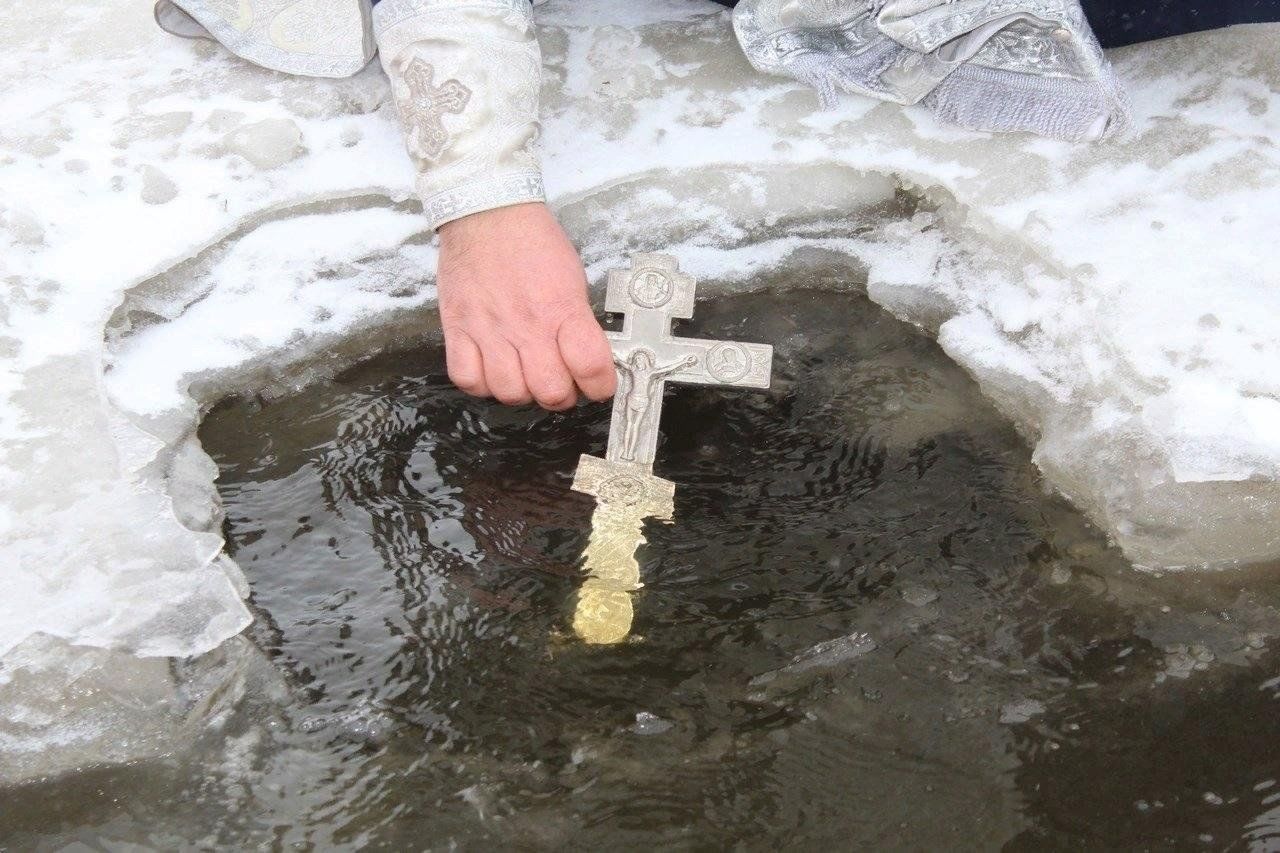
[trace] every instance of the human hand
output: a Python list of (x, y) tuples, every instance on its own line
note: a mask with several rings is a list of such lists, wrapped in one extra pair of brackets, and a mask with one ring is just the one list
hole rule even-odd
[(597, 402), (613, 396), (616, 381), (611, 348), (587, 301), (586, 277), (578, 254), (545, 204), (530, 202), (473, 214), (441, 225), (437, 284), (449, 379), (466, 393), (514, 405), (535, 401), (547, 410), (564, 410), (575, 405), (579, 392)]

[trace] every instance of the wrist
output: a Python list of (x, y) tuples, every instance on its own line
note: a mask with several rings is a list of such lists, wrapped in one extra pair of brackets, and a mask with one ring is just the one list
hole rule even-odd
[(494, 208), (469, 214), (444, 223), (437, 228), (441, 243), (458, 244), (469, 243), (479, 240), (493, 239), (496, 235), (505, 234), (509, 236), (513, 228), (519, 227), (534, 217), (547, 216), (548, 212), (543, 202), (524, 202), (517, 204)]

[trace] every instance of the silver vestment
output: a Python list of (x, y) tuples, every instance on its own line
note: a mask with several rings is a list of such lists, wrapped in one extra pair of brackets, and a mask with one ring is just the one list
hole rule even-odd
[[(475, 212), (544, 198), (541, 174), (533, 147), (539, 131), (540, 54), (528, 0), (385, 0), (371, 9), (370, 0), (158, 0), (155, 17), (164, 29), (181, 36), (214, 38), (246, 60), (284, 72), (329, 77), (352, 75), (371, 60), (375, 44), (391, 83), (427, 217), (433, 227)], [(978, 130), (1023, 131), (1074, 141), (1092, 141), (1114, 134), (1127, 125), (1126, 101), (1080, 9), (1079, 0), (741, 0), (732, 20), (741, 48), (757, 70), (796, 78), (814, 87), (823, 103), (833, 107), (841, 90), (903, 104), (921, 103), (944, 120)]]
[(745, 55), (759, 71), (795, 77), (814, 87), (825, 104), (834, 105), (839, 89), (904, 104), (921, 102), (941, 118), (972, 129), (1031, 132), (1072, 141), (1093, 141), (1118, 132), (1127, 125), (1127, 102), (1076, 0), (743, 0), (735, 9), (734, 26)]

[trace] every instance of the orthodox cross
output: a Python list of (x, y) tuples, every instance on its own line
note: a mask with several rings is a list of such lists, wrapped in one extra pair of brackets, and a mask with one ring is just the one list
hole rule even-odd
[(414, 57), (405, 66), (401, 75), (408, 90), (408, 97), (397, 98), (408, 133), (408, 145), (411, 151), (422, 159), (433, 161), (443, 152), (450, 139), (443, 122), (445, 113), (460, 114), (470, 100), (471, 90), (455, 79), (448, 79), (438, 87), (434, 85), (434, 66), (418, 57)]
[(621, 331), (607, 333), (619, 379), (614, 399), (606, 459), (582, 456), (573, 488), (597, 497), (602, 506), (629, 507), (646, 515), (669, 517), (674, 485), (652, 475), (665, 382), (756, 388), (769, 388), (773, 347), (762, 344), (675, 337), (670, 330), (673, 319), (691, 319), (695, 301), (696, 280), (680, 272), (675, 257), (659, 254), (635, 255), (631, 268), (609, 272), (605, 305), (607, 311), (624, 315)]

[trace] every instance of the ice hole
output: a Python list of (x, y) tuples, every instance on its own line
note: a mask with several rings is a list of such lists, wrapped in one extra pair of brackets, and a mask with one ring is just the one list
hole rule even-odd
[[(778, 273), (749, 295), (714, 281), (685, 334), (774, 342), (777, 349), (775, 388), (764, 395), (677, 386), (668, 392), (657, 472), (678, 482), (675, 524), (650, 529), (633, 643), (602, 649), (579, 645), (566, 630), (591, 503), (567, 489), (578, 454), (603, 447), (608, 407), (590, 406), (555, 415), (468, 399), (447, 386), (438, 343), (394, 349), (295, 390), (230, 397), (205, 416), (198, 441), (217, 463), (227, 551), (245, 572), (254, 618), (234, 702), (209, 700), (192, 713), (218, 725), (169, 757), (19, 789), (6, 797), (0, 832), (17, 843), (66, 844), (90, 830), (139, 845), (189, 838), (211, 846), (251, 843), (411, 846), (431, 837), (462, 845), (621, 846), (676, 844), (693, 832), (720, 845), (872, 844), (888, 819), (905, 847), (937, 848), (962, 828), (964, 845), (1041, 844), (1080, 838), (1142, 840), (1134, 802), (1177, 803), (1168, 826), (1234, 838), (1243, 817), (1220, 803), (1275, 775), (1269, 752), (1256, 747), (1280, 734), (1257, 685), (1279, 662), (1267, 642), (1280, 632), (1276, 574), (1141, 575), (1083, 514), (1047, 489), (1018, 430), (925, 332), (893, 318), (851, 287), (837, 292), (823, 283), (852, 280), (847, 266)], [(1180, 796), (1193, 785), (1214, 791), (1216, 799)]]

